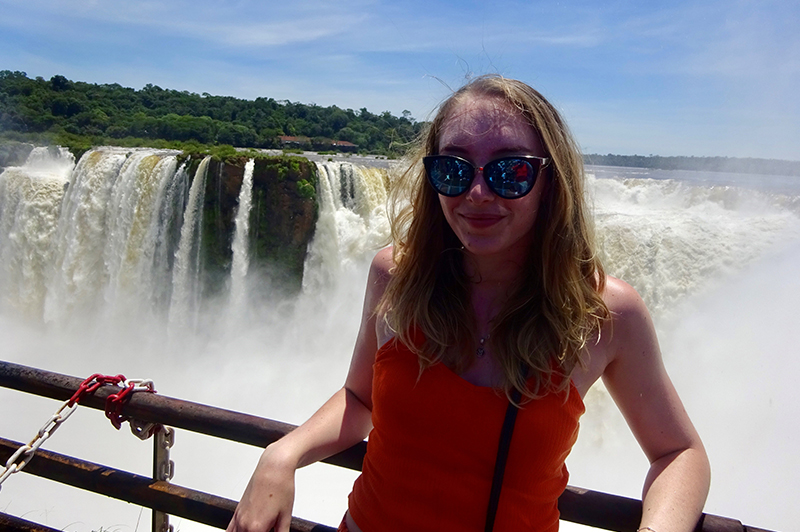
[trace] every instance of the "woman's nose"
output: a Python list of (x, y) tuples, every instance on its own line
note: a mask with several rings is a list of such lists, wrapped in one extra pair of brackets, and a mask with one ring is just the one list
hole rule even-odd
[(478, 204), (490, 201), (494, 198), (494, 194), (490, 189), (484, 178), (483, 168), (476, 168), (474, 177), (467, 192), (467, 198), (472, 202)]

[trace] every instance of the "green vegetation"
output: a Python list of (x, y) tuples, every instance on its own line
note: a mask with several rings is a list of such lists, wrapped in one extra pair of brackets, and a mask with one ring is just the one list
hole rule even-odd
[(94, 84), (71, 81), (58, 74), (49, 80), (38, 77), (30, 80), (26, 73), (3, 70), (0, 74), (0, 130), (7, 139), (45, 144), (56, 143), (80, 152), (97, 145), (144, 146), (195, 151), (198, 145), (214, 146), (221, 145), (257, 148), (282, 148), (280, 136), (307, 137), (302, 141), (321, 149), (337, 149), (330, 141), (344, 141), (355, 144), (358, 152), (396, 156), (419, 134), (423, 125), (404, 112), (402, 117), (396, 117), (387, 111), (376, 115), (363, 108), (357, 111), (282, 101), (260, 97), (254, 101), (165, 89), (149, 84), (139, 91), (116, 84)]
[[(317, 173), (315, 164), (304, 158), (292, 156), (269, 156), (260, 153), (255, 159), (252, 180), (252, 207), (250, 213), (249, 247), (251, 256), (250, 270), (255, 275), (279, 281), (272, 289), (294, 294), (300, 289), (306, 252), (316, 224), (317, 214), (316, 191)], [(202, 220), (201, 242), (203, 293), (207, 296), (217, 296), (222, 294), (229, 279), (233, 256), (232, 245), (235, 232), (235, 220), (247, 157), (238, 153), (238, 158), (226, 161), (217, 159), (211, 161), (206, 179)], [(192, 161), (201, 159), (192, 154)]]
[(316, 191), (315, 186), (311, 184), (308, 180), (303, 179), (296, 182), (298, 191), (301, 197), (308, 199), (316, 199)]
[[(89, 148), (100, 145), (139, 146), (177, 149), (193, 155), (210, 155), (219, 161), (232, 162), (244, 157), (257, 157), (257, 151), (238, 151), (233, 148), (283, 148), (283, 154), (301, 154), (304, 148), (327, 154), (354, 150), (353, 146), (332, 144), (334, 140), (355, 144), (358, 152), (395, 157), (402, 154), (410, 142), (419, 135), (424, 125), (415, 121), (407, 110), (398, 118), (387, 112), (376, 115), (363, 108), (357, 111), (262, 98), (250, 100), (165, 89), (149, 84), (140, 90), (109, 84), (102, 85), (71, 81), (58, 74), (49, 80), (38, 77), (30, 80), (26, 73), (2, 70), (0, 78), (0, 140), (26, 142), (43, 145), (56, 144), (68, 147), (78, 159)], [(783, 161), (767, 159), (717, 157), (676, 157), (589, 154), (583, 157), (587, 164), (613, 166), (786, 175), (800, 175), (800, 161)], [(296, 137), (282, 144), (281, 136)]]

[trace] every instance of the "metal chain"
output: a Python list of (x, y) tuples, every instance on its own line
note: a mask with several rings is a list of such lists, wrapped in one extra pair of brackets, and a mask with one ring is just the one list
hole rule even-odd
[[(114, 394), (110, 394), (107, 398), (105, 411), (107, 417), (116, 428), (120, 429), (122, 423), (131, 419), (122, 415), (122, 409), (127, 398), (134, 393), (144, 391), (154, 393), (155, 390), (153, 381), (148, 379), (136, 379), (124, 380), (123, 376), (123, 389)], [(132, 425), (132, 432), (141, 439), (148, 439), (153, 433), (154, 423), (149, 426), (138, 424), (136, 428)], [(141, 430), (143, 427), (147, 427), (146, 431)], [(142, 438), (142, 433), (148, 434)]]
[(164, 481), (168, 481), (173, 478), (175, 466), (173, 461), (170, 458), (170, 449), (174, 446), (175, 440), (175, 430), (169, 427), (160, 426), (159, 430), (156, 433), (156, 444), (158, 448), (154, 456), (156, 462), (154, 470), (154, 479)]
[[(13, 474), (22, 470), (32, 459), (35, 453), (60, 425), (70, 417), (77, 408), (80, 400), (86, 395), (94, 393), (97, 389), (106, 384), (122, 385), (122, 389), (118, 393), (109, 395), (106, 401), (106, 415), (118, 430), (124, 421), (134, 421), (120, 413), (126, 399), (133, 393), (141, 391), (155, 392), (153, 380), (137, 379), (126, 380), (123, 375), (109, 376), (94, 374), (83, 382), (70, 399), (64, 402), (40, 429), (35, 437), (27, 444), (23, 445), (6, 461), (5, 468), (0, 475), (0, 490), (4, 481)], [(161, 425), (136, 423), (136, 429), (131, 422), (131, 431), (141, 439), (148, 439)]]
[[(168, 482), (173, 478), (175, 466), (173, 461), (169, 459), (170, 450), (174, 444), (175, 440), (175, 430), (169, 427), (159, 426), (154, 435), (153, 474), (153, 479), (157, 481), (163, 481)], [(151, 528), (153, 532), (174, 532), (174, 527), (169, 522), (169, 514), (154, 510), (152, 516), (152, 526)]]
[[(5, 469), (0, 476), (0, 489), (2, 488), (2, 484), (9, 476), (22, 470), (30, 461), (33, 457), (35, 453), (41, 446), (55, 431), (62, 423), (72, 415), (77, 408), (78, 404), (71, 399), (64, 402), (39, 431), (35, 437), (27, 444), (20, 447), (7, 461), (5, 465)], [(17, 462), (20, 458), (21, 462)]]

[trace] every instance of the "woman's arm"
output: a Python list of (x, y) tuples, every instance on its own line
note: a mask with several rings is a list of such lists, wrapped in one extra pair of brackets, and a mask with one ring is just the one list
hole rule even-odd
[(345, 385), (338, 391), (305, 423), (264, 450), (227, 530), (231, 532), (266, 532), (274, 527), (276, 532), (289, 532), (294, 496), (294, 470), (337, 453), (363, 440), (371, 428), (371, 411), (372, 367), (378, 346), (375, 310), (386, 285), (391, 265), (391, 249), (379, 252), (371, 266), (360, 328)]
[(612, 313), (612, 326), (609, 350), (609, 361), (603, 373), (604, 383), (617, 404), (651, 464), (643, 489), (643, 514), (641, 526), (660, 532), (688, 532), (694, 529), (703, 508), (710, 484), (710, 468), (703, 445), (684, 408), (664, 368), (652, 320), (642, 300), (633, 288), (621, 281), (609, 277), (606, 292), (606, 301)]

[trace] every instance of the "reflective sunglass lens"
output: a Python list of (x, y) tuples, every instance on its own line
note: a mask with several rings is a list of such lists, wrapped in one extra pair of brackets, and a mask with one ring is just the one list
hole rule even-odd
[(431, 156), (424, 159), (427, 175), (429, 180), (438, 193), (448, 196), (456, 196), (462, 194), (468, 189), (473, 177), (473, 169), (468, 163), (452, 157), (440, 156)]
[[(546, 163), (547, 159), (535, 157), (507, 157), (488, 162), (483, 170), (483, 176), (490, 189), (497, 195), (506, 199), (515, 199), (524, 196), (532, 189), (542, 166)], [(423, 158), (426, 174), (430, 183), (439, 194), (452, 197), (462, 194), (469, 189), (475, 174), (475, 167), (469, 162), (458, 157), (446, 156), (428, 156)]]
[(518, 198), (530, 192), (535, 182), (538, 171), (538, 164), (534, 166), (528, 160), (517, 158), (506, 158), (487, 164), (484, 175), (491, 189), (499, 196), (507, 199)]

